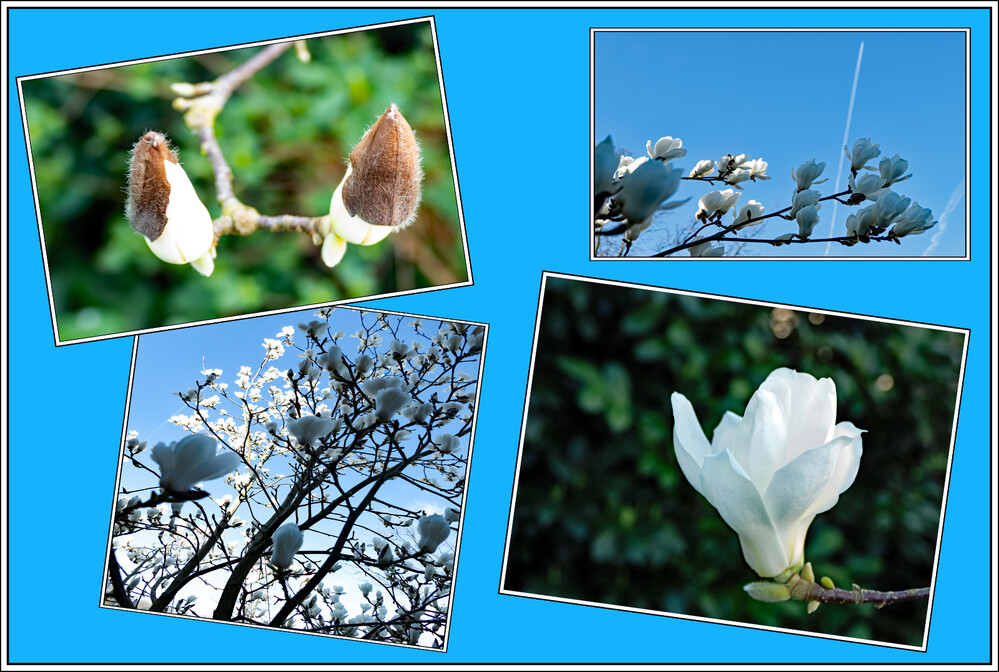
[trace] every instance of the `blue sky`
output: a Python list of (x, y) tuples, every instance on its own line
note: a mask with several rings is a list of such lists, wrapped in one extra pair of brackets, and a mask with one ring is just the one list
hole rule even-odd
[[(739, 205), (755, 198), (769, 211), (789, 206), (793, 186), (789, 171), (810, 158), (825, 162), (828, 182), (817, 186), (824, 196), (833, 192), (843, 151), (843, 141), (860, 44), (864, 44), (847, 144), (866, 136), (881, 145), (882, 156), (897, 154), (908, 161), (912, 178), (897, 185), (896, 191), (931, 209), (940, 224), (924, 234), (904, 239), (902, 245), (875, 243), (847, 248), (833, 244), (830, 256), (963, 256), (965, 252), (965, 35), (961, 32), (598, 32), (595, 36), (595, 143), (611, 134), (616, 146), (637, 157), (645, 154), (645, 142), (667, 135), (681, 138), (689, 154), (671, 163), (688, 172), (699, 159), (742, 153), (768, 161), (769, 182), (745, 183)], [(698, 197), (709, 190), (685, 181), (673, 199), (693, 197), (687, 205), (663, 215), (637, 242), (631, 255), (648, 255), (658, 250), (656, 231), (692, 221)], [(765, 256), (823, 256), (825, 243), (780, 247), (749, 245), (749, 251)], [(826, 202), (813, 237), (828, 237), (833, 206)], [(839, 204), (833, 227), (836, 236), (845, 233), (844, 222), (853, 209)], [(766, 237), (796, 230), (792, 222), (777, 220), (766, 229)], [(840, 192), (847, 187), (848, 164), (839, 173)]]

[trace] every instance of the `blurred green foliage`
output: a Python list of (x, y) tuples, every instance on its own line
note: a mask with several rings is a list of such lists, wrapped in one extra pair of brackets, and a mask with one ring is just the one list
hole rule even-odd
[(430, 22), (415, 23), (307, 40), (311, 61), (303, 64), (290, 49), (238, 88), (216, 120), (216, 133), (233, 173), (236, 196), (267, 215), (290, 214), (314, 217), (328, 213), (331, 195), (344, 174), (348, 152), (390, 103), (396, 103), (414, 129), (421, 144), (426, 178), (418, 219), (408, 229), (375, 246), (350, 246), (341, 264), (330, 270), (321, 261), (318, 249), (306, 235), (290, 232), (221, 238), (213, 276), (204, 279), (192, 267), (165, 264), (155, 257), (123, 216), (128, 152), (146, 130), (164, 131), (178, 149), (181, 161), (213, 217), (220, 215), (209, 162), (200, 153), (196, 137), (183, 125), (182, 114), (171, 107), (171, 83), (209, 81), (234, 69), (262, 48), (256, 47), (22, 81), (36, 187), (60, 341), (354, 298), (466, 281), (467, 274)]
[(927, 586), (931, 583), (964, 341), (960, 333), (549, 277), (546, 287), (516, 500), (505, 588), (529, 593), (918, 646), (922, 645), (928, 607), (926, 600), (876, 609), (871, 605), (824, 605), (808, 616), (803, 602), (765, 604), (748, 598), (741, 586), (758, 578), (743, 560), (737, 535), (683, 477), (673, 452), (670, 395), (677, 390), (691, 401), (708, 438), (726, 410), (742, 415), (753, 392), (774, 368), (787, 367), (836, 381), (839, 421), (848, 420), (866, 431), (859, 475), (834, 508), (814, 519), (806, 544), (806, 559), (840, 586), (895, 590)]

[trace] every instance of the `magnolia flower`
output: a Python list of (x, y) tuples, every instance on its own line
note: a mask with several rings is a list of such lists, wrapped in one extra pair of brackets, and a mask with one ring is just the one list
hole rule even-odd
[(441, 544), (449, 537), (451, 530), (449, 523), (444, 516), (437, 514), (427, 516), (423, 516), (418, 520), (417, 528), (419, 535), (418, 547), (421, 553), (434, 553)]
[(819, 219), (818, 209), (822, 206), (819, 204), (805, 206), (797, 212), (795, 219), (799, 228), (799, 234), (802, 239), (807, 239), (811, 234)]
[(894, 237), (902, 237), (908, 235), (920, 234), (933, 227), (937, 222), (932, 219), (932, 213), (930, 209), (920, 207), (917, 201), (912, 203), (897, 219), (893, 228), (889, 234)]
[(699, 209), (696, 214), (696, 218), (702, 220), (706, 220), (716, 213), (723, 214), (733, 207), (741, 194), (732, 189), (710, 192), (699, 199)]
[(740, 167), (747, 161), (748, 157), (746, 154), (733, 155), (727, 154), (722, 157), (716, 164), (718, 171), (722, 174), (736, 170)]
[(679, 138), (673, 138), (670, 136), (666, 136), (659, 139), (653, 148), (651, 140), (647, 142), (647, 153), (654, 159), (659, 159), (665, 162), (673, 159), (682, 157), (687, 154), (687, 150), (682, 148), (682, 140)]
[(848, 235), (857, 237), (866, 235), (872, 226), (876, 225), (878, 219), (879, 203), (874, 203), (866, 207), (851, 215), (847, 218), (846, 225)]
[(650, 218), (658, 207), (677, 190), (682, 172), (680, 169), (671, 169), (665, 163), (656, 161), (642, 163), (632, 172), (623, 178), (621, 191), (615, 198), (621, 202), (621, 213), (630, 223), (638, 223)]
[(444, 433), (434, 437), (434, 442), (437, 447), (438, 451), (444, 454), (450, 454), (460, 446), (460, 439), (449, 433)]
[(410, 400), (410, 396), (399, 387), (387, 387), (378, 391), (375, 395), (375, 415), (382, 420), (389, 420), (397, 414)]
[(295, 437), (299, 444), (303, 446), (312, 447), (318, 439), (330, 433), (334, 427), (334, 423), (330, 418), (315, 416), (306, 416), (296, 420), (292, 420), (287, 423), (288, 430)]
[(615, 180), (619, 180), (636, 171), (642, 165), (650, 161), (650, 157), (646, 156), (640, 157), (636, 159), (630, 156), (622, 155), (619, 159), (619, 164), (614, 176)]
[(597, 197), (611, 193), (611, 184), (619, 161), (615, 153), (615, 149), (610, 134), (605, 139), (596, 146), (594, 158), (594, 192)]
[(375, 544), (376, 548), (378, 551), (378, 556), (376, 562), (379, 566), (385, 566), (393, 563), (395, 560), (394, 554), (391, 546), (387, 542), (379, 548), (378, 544)]
[(793, 219), (802, 208), (819, 203), (821, 196), (820, 192), (813, 190), (804, 190), (796, 193), (793, 198), (791, 208), (787, 216)]
[(690, 402), (677, 392), (671, 398), (674, 415), (673, 437), (676, 456), (686, 478), (718, 511), (727, 524), (738, 532), (745, 560), (761, 577), (772, 577), (800, 569), (804, 562), (804, 543), (808, 527), (816, 515), (831, 508), (856, 477), (862, 452), (861, 431), (848, 421), (835, 424), (836, 406), (835, 384), (828, 378), (819, 379), (783, 367), (772, 372), (750, 399), (744, 418), (728, 411), (717, 426), (710, 444), (702, 431)]
[(823, 162), (817, 163), (812, 159), (799, 166), (796, 170), (792, 168), (791, 177), (796, 183), (799, 192), (809, 189), (813, 183), (817, 184), (828, 180), (820, 180), (816, 182), (816, 178), (820, 177), (827, 163)]
[(365, 133), (350, 155), (348, 169), (331, 200), (329, 220), (319, 224), (318, 232), (323, 238), (322, 257), (327, 266), (335, 266), (342, 258), (347, 244), (374, 245), (393, 232), (408, 226), (415, 218), (421, 195), (422, 171), (420, 149), (412, 129), (394, 103), (385, 112)]
[(698, 162), (688, 175), (692, 178), (699, 177), (704, 177), (710, 175), (714, 170), (714, 162), (709, 159), (705, 159)]
[(168, 445), (159, 442), (151, 451), (152, 458), (161, 468), (160, 484), (165, 490), (176, 493), (187, 493), (198, 483), (219, 478), (235, 470), (239, 464), (239, 456), (232, 452), (216, 454), (216, 441), (205, 435), (195, 434)]
[(747, 226), (759, 224), (758, 220), (762, 215), (764, 211), (764, 206), (756, 200), (751, 200), (739, 210), (737, 216), (733, 210), (733, 213), (735, 221), (733, 222), (734, 230), (739, 230)]
[(851, 173), (856, 174), (859, 170), (867, 168), (866, 163), (880, 155), (880, 145), (872, 143), (870, 138), (861, 138), (855, 142), (851, 151), (844, 145), (844, 151), (847, 157), (851, 162)]
[(272, 537), (273, 545), (271, 553), (271, 563), (280, 568), (287, 568), (292, 564), (294, 556), (300, 549), (304, 540), (304, 536), (296, 523), (285, 523), (274, 532)]
[(445, 519), (449, 522), (455, 522), (459, 520), (460, 516), (460, 511), (452, 507), (446, 507), (444, 514)]
[(207, 209), (200, 200), (188, 176), (179, 163), (177, 155), (168, 145), (166, 137), (160, 133), (150, 130), (137, 142), (131, 153), (126, 204), (126, 215), (133, 228), (143, 235), (150, 250), (163, 261), (174, 264), (190, 263), (201, 275), (210, 276), (214, 268), (211, 250), (214, 242), (213, 222)]
[(849, 185), (852, 191), (849, 199), (851, 203), (866, 200), (871, 200), (876, 201), (879, 197), (887, 192), (883, 178), (877, 175), (869, 174), (865, 174), (856, 180), (852, 174), (849, 178)]
[(911, 202), (910, 198), (902, 196), (892, 191), (888, 191), (877, 200), (877, 215), (876, 228), (883, 230), (889, 227), (909, 206)]
[(753, 180), (767, 180), (772, 179), (766, 173), (768, 163), (761, 158), (749, 162), (745, 165), (750, 169), (750, 178)]
[(891, 157), (883, 157), (879, 163), (879, 172), (886, 186), (909, 179), (911, 174), (904, 175), (908, 165), (907, 161), (903, 159), (896, 153)]
[[(688, 252), (691, 257), (719, 257), (724, 256), (724, 247), (719, 245), (715, 245), (709, 241), (699, 243), (688, 248)], [(699, 238), (694, 240), (700, 240)]]
[[(739, 183), (751, 179), (751, 169), (747, 167), (741, 167), (733, 172), (725, 178), (726, 183), (735, 186)], [(741, 190), (741, 186), (736, 188)]]

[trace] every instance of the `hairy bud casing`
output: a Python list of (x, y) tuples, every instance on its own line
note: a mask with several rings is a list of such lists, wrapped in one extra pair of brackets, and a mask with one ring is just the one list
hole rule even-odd
[(210, 252), (214, 239), (213, 226), (210, 214), (198, 197), (190, 180), (178, 160), (176, 152), (170, 148), (165, 135), (149, 130), (136, 144), (131, 152), (128, 180), (128, 194), (126, 202), (126, 215), (134, 229), (143, 235), (149, 247), (157, 257), (168, 263), (178, 264), (191, 263), (202, 275), (210, 275), (214, 266)]
[(422, 169), (420, 149), (412, 129), (395, 104), (391, 105), (365, 133), (351, 153), (347, 172), (332, 196), (329, 222), (319, 228), (323, 239), (323, 260), (330, 267), (341, 261), (347, 244), (372, 245), (381, 241), (391, 233), (407, 226), (415, 219), (421, 196)]

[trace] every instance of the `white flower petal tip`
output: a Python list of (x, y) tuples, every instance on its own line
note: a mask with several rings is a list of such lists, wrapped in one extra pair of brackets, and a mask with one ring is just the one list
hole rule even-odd
[(746, 562), (761, 577), (775, 577), (799, 570), (804, 562), (804, 543), (808, 527), (816, 515), (830, 509), (856, 478), (862, 453), (861, 431), (849, 422), (836, 423), (836, 391), (832, 379), (820, 379), (782, 367), (772, 372), (751, 398), (744, 417), (726, 412), (709, 445), (688, 400), (677, 392), (671, 396), (674, 415), (674, 450), (685, 477), (718, 511), (727, 524), (738, 533)]

